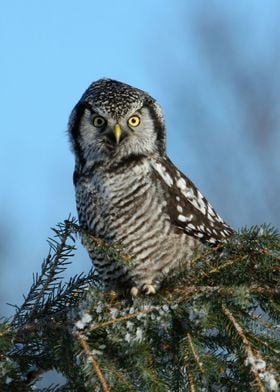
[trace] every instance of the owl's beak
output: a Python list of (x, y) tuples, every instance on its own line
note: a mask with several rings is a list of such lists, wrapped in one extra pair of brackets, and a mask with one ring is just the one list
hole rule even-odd
[(114, 128), (113, 132), (116, 140), (116, 142), (118, 145), (122, 134), (122, 130), (119, 124), (117, 122), (114, 127)]

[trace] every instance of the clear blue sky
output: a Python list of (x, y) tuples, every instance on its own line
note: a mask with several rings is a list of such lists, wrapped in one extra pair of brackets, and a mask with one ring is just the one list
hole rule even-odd
[[(48, 251), (46, 240), (50, 234), (50, 227), (63, 220), (71, 213), (76, 214), (72, 182), (73, 158), (69, 148), (66, 132), (69, 113), (89, 83), (104, 76), (120, 80), (148, 91), (159, 100), (166, 114), (168, 130), (168, 149), (172, 159), (197, 183), (218, 211), (235, 226), (272, 221), (274, 216), (262, 201), (259, 176), (266, 178), (266, 170), (275, 174), (275, 181), (279, 182), (279, 161), (275, 159), (279, 146), (279, 137), (275, 134), (270, 145), (271, 153), (267, 158), (267, 166), (256, 160), (255, 149), (251, 156), (250, 138), (246, 136), (246, 124), (236, 119), (241, 114), (232, 97), (231, 88), (218, 77), (205, 61), (205, 52), (215, 50), (215, 38), (213, 48), (203, 48), (203, 42), (197, 38), (208, 33), (200, 27), (209, 19), (209, 24), (220, 26), (216, 14), (223, 20), (224, 14), (238, 49), (236, 63), (259, 70), (259, 61), (270, 64), (270, 55), (278, 50), (270, 38), (280, 31), (280, 9), (278, 1), (252, 1), (240, 0), (233, 3), (225, 1), (144, 0), (140, 2), (128, 1), (61, 0), (57, 1), (15, 0), (2, 2), (0, 9), (0, 32), (1, 66), (0, 81), (1, 135), (0, 250), (1, 263), (0, 294), (2, 315), (10, 312), (3, 302), (21, 303), (21, 294), (26, 293), (31, 283), (32, 273), (37, 271)], [(229, 182), (225, 186), (238, 200), (238, 217), (231, 207), (231, 201), (221, 189), (219, 172), (224, 170), (228, 174), (226, 178), (234, 179), (234, 190)], [(90, 266), (86, 253), (81, 249), (75, 261), (75, 271), (87, 270)], [(256, 204), (251, 215), (245, 213), (249, 202)], [(243, 199), (241, 189), (245, 186), (249, 190)], [(217, 161), (217, 156), (224, 156), (225, 165)], [(239, 175), (243, 170), (245, 175), (239, 179)]]

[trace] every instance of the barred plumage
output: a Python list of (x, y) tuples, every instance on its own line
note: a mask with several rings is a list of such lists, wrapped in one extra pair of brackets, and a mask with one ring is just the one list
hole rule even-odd
[(181, 264), (188, 265), (194, 252), (200, 250), (207, 244), (214, 244), (225, 239), (232, 234), (232, 230), (217, 214), (191, 181), (180, 172), (165, 155), (165, 127), (162, 112), (156, 101), (146, 93), (125, 84), (107, 79), (101, 79), (90, 86), (72, 112), (69, 124), (69, 133), (76, 160), (74, 179), (78, 214), (81, 226), (106, 242), (114, 244), (119, 243), (130, 257), (130, 264), (126, 266), (99, 252), (89, 249), (90, 255), (98, 272), (108, 288), (119, 289), (129, 287), (134, 296), (140, 291), (153, 294), (160, 285), (165, 276)]

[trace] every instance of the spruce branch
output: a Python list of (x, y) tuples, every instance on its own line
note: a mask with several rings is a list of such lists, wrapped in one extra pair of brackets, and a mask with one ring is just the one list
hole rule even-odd
[(147, 309), (137, 312), (124, 316), (114, 319), (106, 321), (102, 323), (94, 325), (94, 324), (90, 327), (90, 331), (93, 331), (99, 329), (118, 323), (130, 320), (131, 319), (136, 318), (145, 314), (150, 313), (158, 309), (159, 308), (154, 307), (150, 307), (152, 308)]
[(195, 385), (194, 378), (192, 374), (191, 367), (189, 366), (187, 366), (188, 374), (187, 372), (188, 381), (190, 389), (190, 392), (195, 392), (197, 391)]
[(195, 363), (197, 367), (201, 373), (204, 373), (204, 371), (201, 360), (195, 348), (195, 346), (193, 340), (193, 339), (190, 333), (188, 333), (187, 336), (188, 343), (193, 357), (195, 361)]
[[(40, 275), (37, 274), (33, 276), (33, 283), (30, 290), (23, 303), (17, 310), (12, 322), (13, 325), (19, 325), (23, 323), (26, 323), (27, 319), (31, 320), (35, 318), (46, 301), (50, 301), (55, 295), (55, 291), (61, 292), (61, 282), (63, 278), (62, 274), (70, 263), (68, 259), (74, 255), (75, 247), (70, 225), (66, 223), (64, 224), (58, 224), (58, 227), (52, 229), (55, 234), (55, 238), (49, 238), (48, 241), (50, 251), (47, 257), (43, 262)], [(68, 239), (72, 240), (72, 244), (67, 243)], [(72, 218), (73, 223), (76, 221)]]
[[(232, 324), (237, 333), (241, 339), (243, 344), (244, 350), (246, 354), (245, 363), (248, 366), (250, 366), (250, 369), (255, 379), (256, 383), (255, 382), (256, 387), (259, 392), (265, 392), (265, 389), (261, 379), (261, 374), (268, 371), (266, 371), (266, 363), (259, 352), (253, 349), (241, 326), (230, 311), (226, 306), (222, 305), (222, 309), (224, 314), (229, 320)], [(274, 376), (271, 372), (271, 377), (275, 378)]]
[(183, 343), (185, 343), (183, 346), (184, 360), (184, 364), (187, 371), (187, 375), (190, 391), (194, 391), (194, 392), (198, 389), (196, 387), (197, 383), (196, 381), (195, 372), (198, 370), (200, 374), (203, 374), (204, 372), (203, 366), (198, 354), (195, 349), (193, 341), (193, 339), (190, 333), (187, 333), (187, 337), (183, 338)]
[(83, 243), (88, 250), (89, 251), (93, 251), (96, 249), (101, 252), (113, 258), (114, 258), (115, 262), (123, 263), (127, 266), (131, 265), (132, 260), (130, 256), (123, 252), (123, 248), (121, 244), (111, 244), (101, 239), (96, 237), (91, 233), (80, 226), (74, 221), (65, 220), (65, 223), (71, 228), (73, 232), (80, 235), (82, 239)]
[(28, 391), (42, 373), (50, 369), (55, 369), (67, 378), (66, 385), (49, 387), (49, 391), (141, 391), (162, 392), (215, 390), (278, 391), (280, 368), (280, 334), (279, 330), (280, 312), (280, 271), (279, 267), (280, 247), (280, 237), (278, 231), (266, 225), (242, 230), (226, 243), (195, 256), (190, 270), (181, 269), (166, 279), (162, 288), (156, 295), (149, 297), (141, 296), (135, 299), (128, 298), (124, 293), (105, 292), (94, 271), (76, 276), (64, 283), (62, 273), (73, 258), (77, 236), (80, 235), (89, 248), (94, 248), (116, 258), (116, 262), (129, 266), (132, 259), (124, 253), (121, 245), (107, 244), (81, 229), (73, 218), (61, 224), (54, 230), (55, 238), (50, 241), (50, 252), (43, 264), (41, 273), (36, 275), (31, 289), (22, 306), (17, 308), (13, 321), (0, 324), (0, 390), (15, 390)]
[(89, 346), (86, 341), (82, 334), (78, 332), (77, 331), (75, 335), (87, 358), (87, 359), (92, 365), (94, 371), (101, 385), (102, 389), (103, 392), (110, 392), (110, 389), (102, 372), (98, 363), (98, 362), (92, 353)]
[(127, 380), (121, 373), (111, 366), (109, 366), (109, 370), (119, 379), (126, 388), (128, 392), (134, 392), (135, 390), (132, 386)]

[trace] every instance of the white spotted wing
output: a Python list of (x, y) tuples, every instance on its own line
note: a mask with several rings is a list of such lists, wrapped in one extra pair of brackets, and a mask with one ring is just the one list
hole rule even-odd
[(215, 244), (224, 240), (234, 232), (222, 219), (215, 211), (211, 205), (192, 182), (182, 173), (178, 170), (168, 158), (165, 158), (153, 163), (154, 172), (157, 179), (160, 179), (161, 185), (164, 189), (164, 193), (167, 198), (166, 211), (174, 225), (187, 233), (200, 239), (204, 242), (211, 244)]

